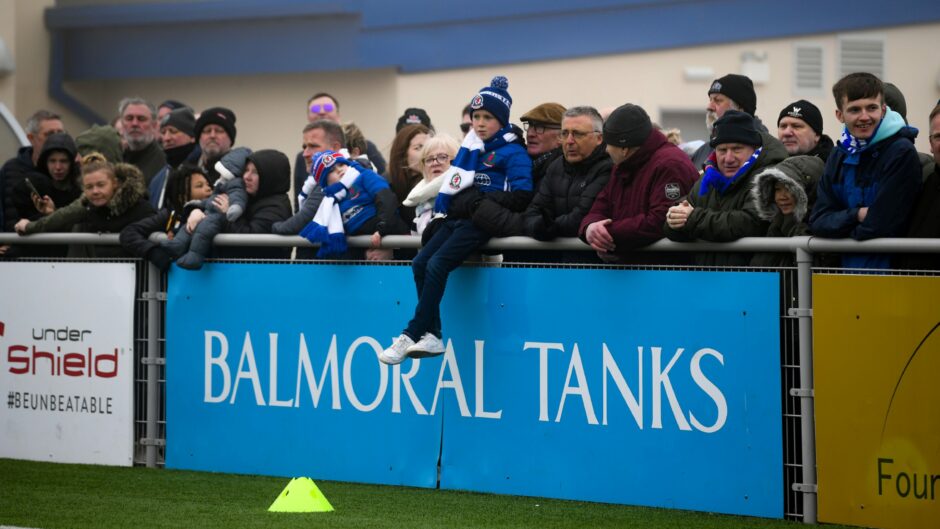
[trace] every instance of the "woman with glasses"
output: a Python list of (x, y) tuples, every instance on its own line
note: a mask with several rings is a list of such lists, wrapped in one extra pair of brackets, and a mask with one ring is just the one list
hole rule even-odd
[(432, 217), (434, 204), (441, 187), (442, 176), (446, 170), (450, 168), (451, 163), (459, 148), (457, 141), (448, 135), (440, 135), (427, 139), (420, 154), (419, 167), (423, 176), (422, 180), (416, 184), (402, 204), (404, 207), (414, 208), (415, 214), (412, 224), (412, 232), (420, 236)]

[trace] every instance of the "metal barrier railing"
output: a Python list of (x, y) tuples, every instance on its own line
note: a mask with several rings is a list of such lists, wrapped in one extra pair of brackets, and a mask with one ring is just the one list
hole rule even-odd
[[(795, 398), (799, 404), (799, 459), (795, 460), (797, 446), (785, 446), (785, 478), (788, 491), (785, 501), (785, 513), (806, 523), (817, 523), (815, 429), (813, 392), (812, 303), (813, 254), (823, 252), (850, 253), (940, 253), (940, 239), (877, 239), (866, 241), (823, 239), (810, 236), (786, 238), (745, 238), (726, 243), (703, 242), (681, 243), (662, 240), (636, 251), (643, 252), (789, 252), (796, 254), (795, 282), (792, 268), (772, 269), (781, 273), (781, 287), (786, 294), (795, 291), (795, 296), (785, 295), (781, 306), (782, 328), (781, 336), (784, 340), (796, 338), (796, 344), (782, 344), (781, 363), (784, 386), (784, 443), (788, 442), (796, 427), (789, 421), (798, 415), (790, 407)], [(166, 275), (150, 263), (138, 273), (139, 317), (144, 335), (139, 356), (146, 388), (144, 425), (139, 443), (144, 449), (143, 463), (150, 467), (157, 466), (165, 444), (165, 425), (162, 393), (164, 359), (163, 332), (166, 291)], [(0, 233), (0, 244), (80, 244), (119, 245), (117, 234), (49, 233), (22, 237), (11, 233)], [(585, 243), (572, 237), (543, 243), (526, 237), (493, 238), (483, 249), (490, 250), (593, 251)], [(304, 247), (314, 246), (301, 236), (219, 234), (213, 244), (220, 246)], [(420, 248), (420, 238), (412, 236), (387, 236), (382, 239), (382, 248)], [(348, 237), (350, 247), (368, 247), (371, 241), (368, 236)], [(785, 321), (797, 320), (796, 333), (787, 334)], [(626, 268), (618, 265), (597, 265), (610, 268)], [(165, 238), (164, 234), (153, 234), (152, 239)], [(793, 375), (792, 371), (798, 371), (798, 380)]]

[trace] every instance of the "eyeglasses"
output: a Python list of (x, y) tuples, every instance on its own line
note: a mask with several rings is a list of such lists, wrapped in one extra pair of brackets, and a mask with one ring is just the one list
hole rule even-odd
[(424, 158), (423, 161), (426, 166), (429, 166), (435, 163), (443, 164), (450, 161), (450, 155), (442, 153), (437, 155)]
[(570, 130), (564, 129), (560, 131), (560, 135), (562, 139), (566, 139), (570, 134), (574, 139), (576, 141), (580, 141), (587, 137), (588, 135), (593, 134), (598, 134), (598, 131), (584, 131)]
[(461, 123), (460, 126), (461, 131), (465, 134), (468, 133), (471, 127), (471, 123)]
[(542, 134), (546, 132), (546, 130), (552, 130), (556, 131), (560, 129), (560, 127), (552, 125), (531, 123), (527, 121), (523, 122), (524, 130), (527, 131), (531, 128), (536, 134)]
[(330, 113), (337, 109), (334, 104), (330, 103), (325, 103), (323, 104), (314, 104), (309, 107), (310, 111), (315, 114), (324, 113)]

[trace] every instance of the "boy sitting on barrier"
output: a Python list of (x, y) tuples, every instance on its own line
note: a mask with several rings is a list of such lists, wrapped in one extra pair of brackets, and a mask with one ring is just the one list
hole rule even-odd
[(385, 364), (399, 364), (408, 356), (417, 357), (444, 353), (444, 347), (441, 337), (440, 305), (448, 277), (466, 258), (478, 250), (492, 237), (470, 219), (483, 201), (493, 201), (501, 207), (517, 212), (525, 209), (532, 197), (531, 160), (509, 122), (512, 100), (507, 91), (508, 79), (498, 75), (471, 100), (472, 129), (466, 136), (451, 167), (443, 175), (443, 183), (434, 208), (434, 217), (422, 234), (423, 248), (411, 263), (419, 298), (413, 318), (397, 339), (378, 356)]

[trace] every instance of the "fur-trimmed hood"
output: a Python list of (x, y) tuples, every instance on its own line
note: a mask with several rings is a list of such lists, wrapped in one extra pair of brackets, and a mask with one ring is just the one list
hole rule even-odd
[[(137, 167), (126, 163), (116, 163), (114, 167), (118, 183), (118, 188), (106, 206), (109, 216), (114, 217), (120, 216), (131, 209), (141, 200), (147, 198), (147, 191), (143, 175)], [(92, 207), (87, 198), (83, 194), (82, 203), (87, 207)]]
[(771, 167), (764, 169), (755, 176), (751, 190), (752, 198), (760, 217), (764, 220), (771, 220), (781, 213), (774, 200), (776, 182), (782, 183), (794, 198), (796, 205), (794, 213), (797, 219), (803, 220), (811, 209), (815, 201), (817, 184), (823, 173), (825, 165), (819, 157), (802, 155), (791, 157)]

